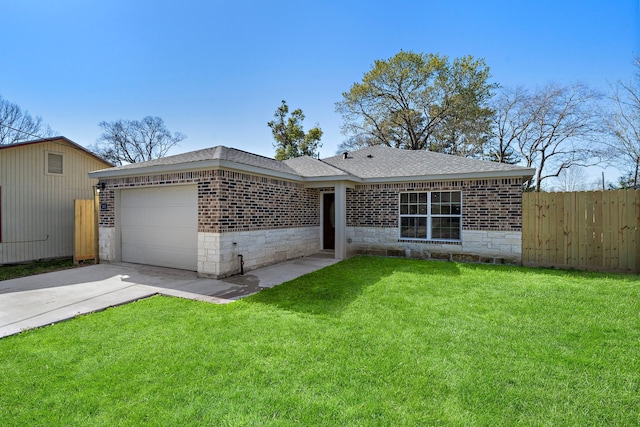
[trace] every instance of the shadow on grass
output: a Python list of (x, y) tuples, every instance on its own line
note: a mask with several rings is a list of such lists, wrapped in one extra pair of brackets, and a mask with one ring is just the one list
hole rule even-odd
[(437, 274), (460, 275), (458, 264), (446, 262), (377, 257), (357, 256), (270, 289), (268, 289), (244, 299), (247, 303), (257, 303), (270, 305), (287, 310), (316, 315), (339, 317), (349, 305), (353, 303), (366, 289), (379, 283), (386, 278), (397, 273), (425, 274)]
[(270, 305), (286, 310), (316, 315), (338, 317), (369, 288), (377, 286), (386, 286), (385, 292), (404, 292), (408, 293), (419, 292), (421, 288), (434, 290), (449, 286), (450, 280), (454, 283), (464, 282), (466, 287), (473, 288), (483, 280), (498, 280), (486, 275), (495, 273), (510, 275), (505, 281), (505, 286), (517, 286), (517, 283), (526, 283), (529, 277), (535, 282), (548, 280), (550, 287), (559, 280), (568, 284), (572, 278), (592, 280), (596, 286), (602, 278), (614, 278), (619, 281), (632, 284), (637, 282), (638, 276), (619, 274), (549, 269), (502, 265), (463, 263), (445, 261), (363, 256), (357, 256), (275, 287), (245, 298), (246, 302)]

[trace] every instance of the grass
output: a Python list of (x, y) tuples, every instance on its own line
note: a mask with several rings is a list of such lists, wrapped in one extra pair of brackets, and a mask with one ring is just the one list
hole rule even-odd
[(155, 297), (0, 340), (0, 425), (171, 425), (272, 426), (315, 425), (330, 426), (505, 425), (588, 425), (627, 426), (640, 424), (640, 277), (399, 259), (357, 257), (229, 305), (222, 306), (166, 297)]
[(49, 272), (62, 269), (71, 268), (74, 266), (72, 259), (55, 259), (57, 260), (35, 261), (29, 263), (5, 266), (0, 266), (0, 280), (6, 280), (43, 273)]

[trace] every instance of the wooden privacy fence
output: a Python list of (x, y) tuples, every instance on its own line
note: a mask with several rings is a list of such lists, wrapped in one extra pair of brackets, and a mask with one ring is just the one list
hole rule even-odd
[(522, 260), (524, 266), (540, 266), (640, 273), (640, 190), (606, 191), (555, 193), (523, 193)]
[(74, 255), (73, 259), (75, 263), (92, 259), (98, 262), (97, 253), (97, 221), (96, 200), (88, 199), (76, 199), (74, 202), (75, 215), (74, 238)]

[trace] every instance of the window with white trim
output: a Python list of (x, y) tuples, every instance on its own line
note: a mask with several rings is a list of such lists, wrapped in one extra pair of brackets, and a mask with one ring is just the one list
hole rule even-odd
[(399, 238), (410, 240), (461, 241), (461, 191), (432, 191), (430, 192), (404, 192), (399, 194)]

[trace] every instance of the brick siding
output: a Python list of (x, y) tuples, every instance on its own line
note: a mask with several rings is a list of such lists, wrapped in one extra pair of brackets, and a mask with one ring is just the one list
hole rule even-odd
[(223, 232), (244, 231), (312, 226), (319, 226), (320, 222), (319, 206), (320, 202), (320, 193), (318, 189), (307, 189), (300, 183), (226, 170), (201, 171), (103, 180), (106, 184), (106, 189), (100, 192), (101, 207), (106, 206), (106, 210), (100, 209), (100, 227), (115, 227), (115, 189), (140, 188), (149, 186), (172, 185), (192, 183), (198, 184), (198, 232)]
[(211, 180), (199, 183), (198, 189), (199, 205), (199, 232), (225, 232), (315, 226), (320, 225), (319, 208), (319, 191), (315, 189), (308, 189), (299, 183), (223, 170), (215, 170)]
[(100, 202), (99, 211), (99, 227), (115, 227), (115, 194), (113, 188), (107, 188), (100, 191), (99, 196), (99, 204)]
[[(225, 232), (312, 226), (320, 226), (320, 197), (321, 189), (305, 188), (303, 184), (279, 179), (225, 170), (210, 170), (104, 180), (107, 188), (100, 192), (100, 227), (115, 227), (115, 189), (194, 183), (198, 184), (198, 232)], [(433, 191), (462, 190), (463, 209), (462, 213), (463, 230), (483, 230), (520, 231), (522, 210), (522, 180), (518, 178), (377, 184), (356, 185), (355, 189), (347, 189), (347, 227), (375, 227), (396, 228), (398, 224), (398, 193), (408, 191)]]
[(408, 191), (433, 191), (460, 190), (462, 194), (462, 212), (463, 230), (479, 230), (520, 231), (522, 227), (521, 223), (522, 205), (522, 180), (518, 178), (501, 179), (470, 180), (458, 181), (445, 181), (357, 185), (354, 189), (347, 189), (347, 227), (375, 227), (398, 228), (398, 193)]

